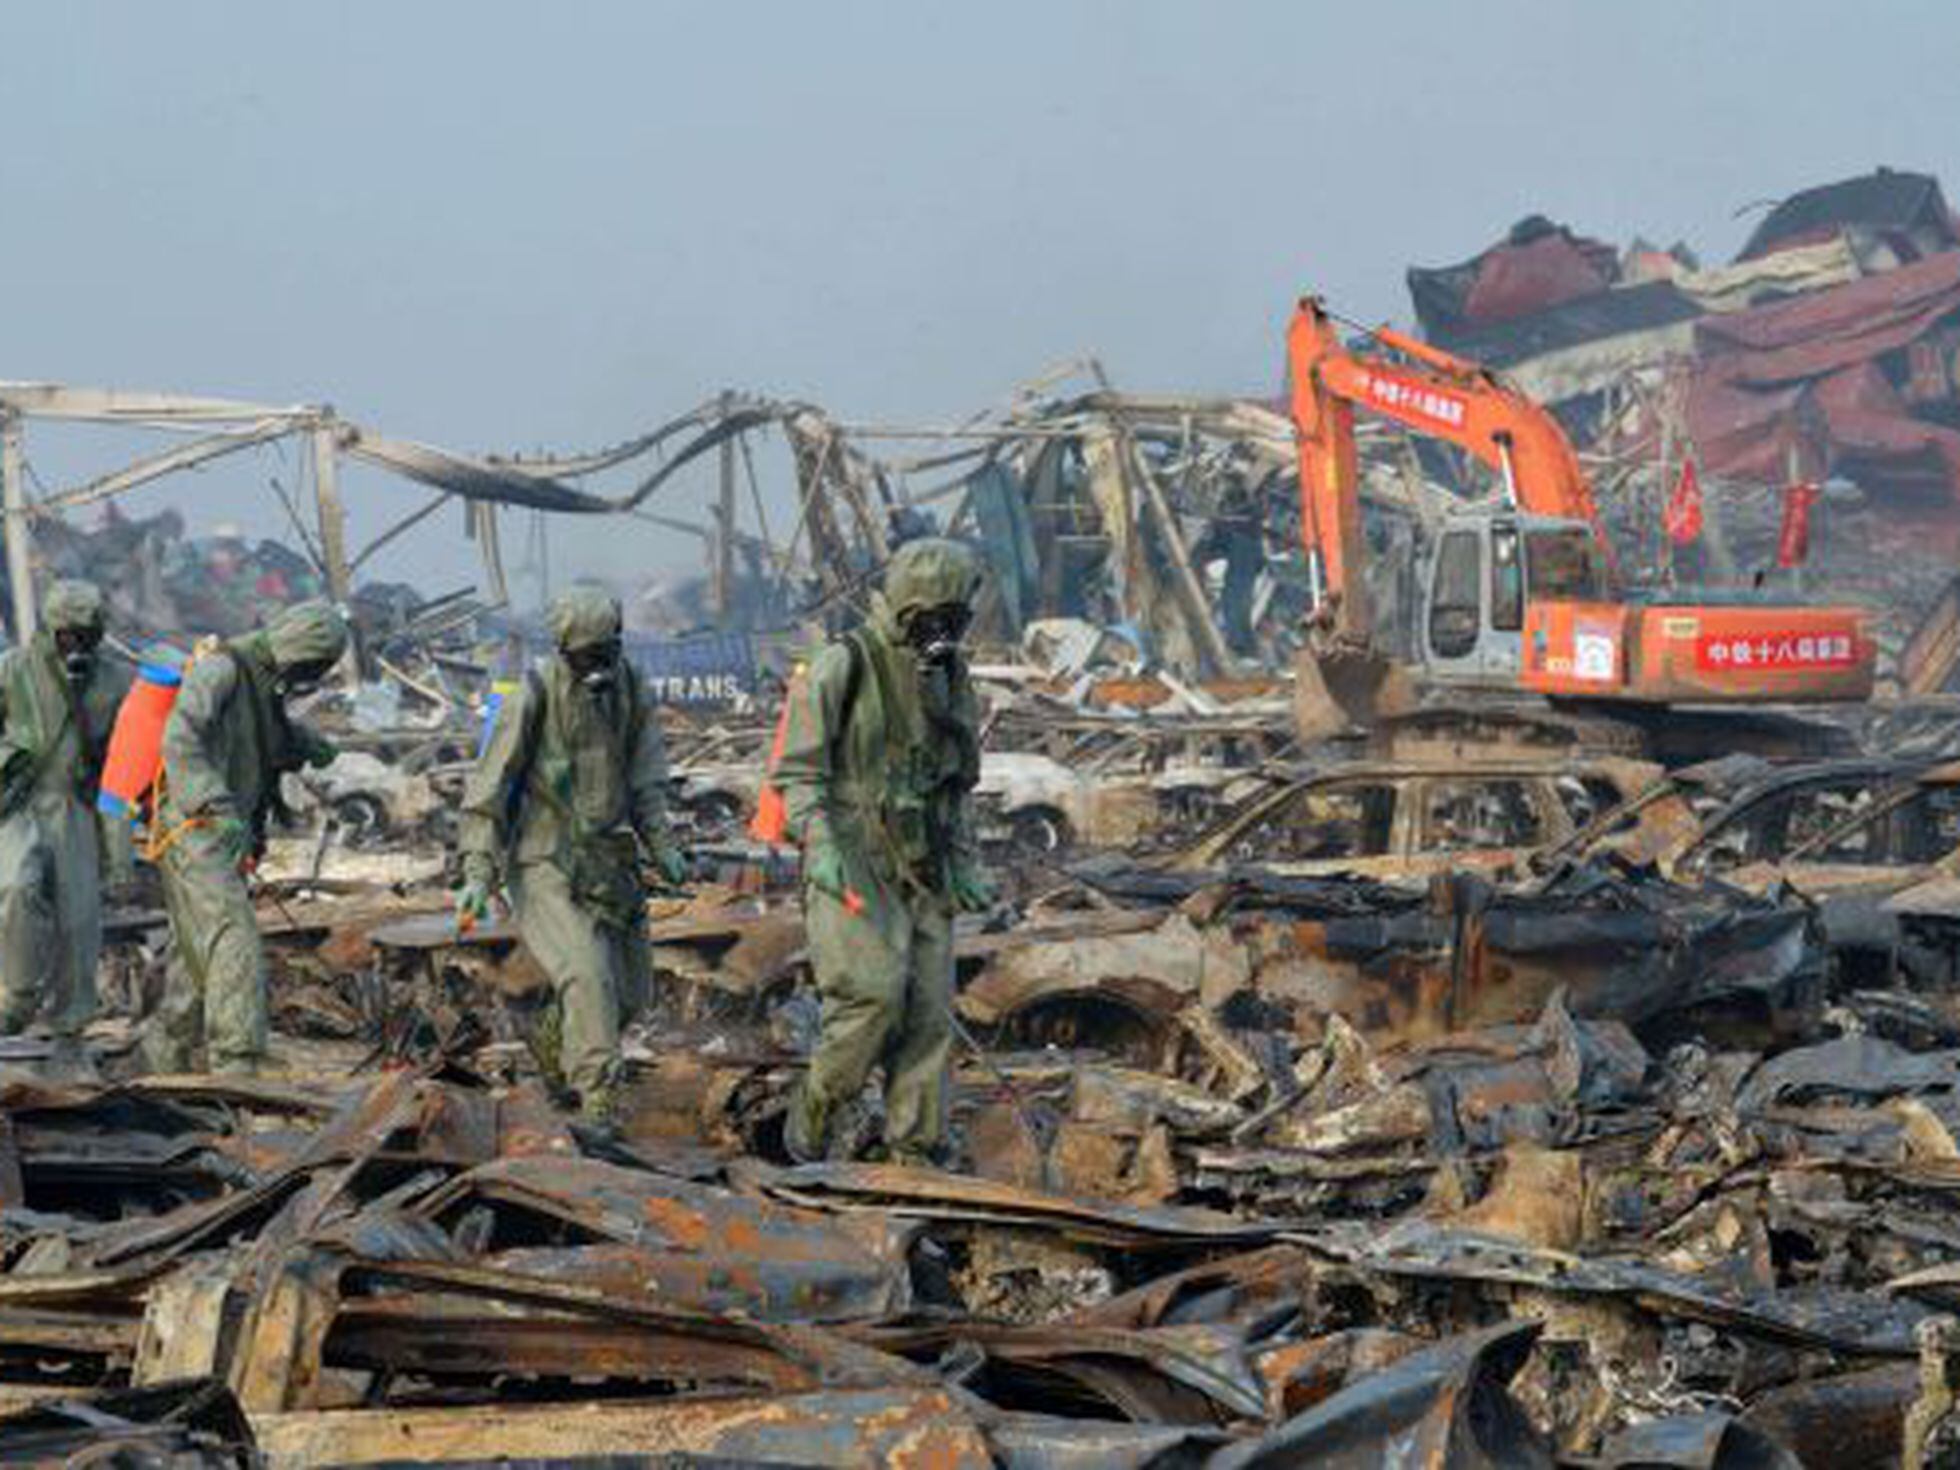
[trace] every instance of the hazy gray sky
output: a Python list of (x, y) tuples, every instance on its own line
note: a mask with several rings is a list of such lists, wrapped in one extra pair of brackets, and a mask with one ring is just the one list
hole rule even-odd
[[(1960, 7), (1944, 0), (1850, 6), (1801, 0), (1613, 5), (1554, 0), (1453, 3), (780, 3), (90, 3), (9, 9), (0, 196), (8, 265), (0, 375), (331, 402), (357, 421), (459, 449), (581, 448), (625, 437), (727, 385), (814, 399), (849, 417), (941, 419), (985, 404), (1051, 361), (1093, 351), (1131, 388), (1272, 392), (1289, 301), (1310, 285), (1356, 316), (1405, 318), (1404, 266), (1461, 259), (1534, 210), (1619, 243), (1636, 231), (1726, 259), (1747, 231), (1739, 206), (1884, 162), (1944, 174), (1960, 141)], [(615, 576), (693, 554), (644, 526), (560, 536), (554, 558)], [(132, 509), (178, 500), (201, 527), (255, 505), (274, 462), (235, 460), (181, 490), (143, 491)], [(463, 567), (447, 517), (378, 570), (392, 576)], [(360, 526), (420, 491), (362, 475), (349, 486)], [(76, 474), (66, 440), (32, 438), (43, 475)]]

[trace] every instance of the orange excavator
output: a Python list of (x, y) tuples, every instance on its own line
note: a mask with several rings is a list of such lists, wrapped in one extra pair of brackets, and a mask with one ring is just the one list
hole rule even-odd
[[(1484, 368), (1385, 327), (1370, 334), (1376, 351), (1350, 351), (1321, 301), (1303, 298), (1288, 329), (1291, 407), (1298, 435), (1301, 505), (1311, 607), (1308, 642), (1297, 664), (1301, 733), (1313, 737), (1364, 724), (1410, 699), (1411, 675), (1432, 684), (1499, 690), (1613, 707), (1631, 716), (1681, 705), (1766, 705), (1864, 701), (1872, 694), (1875, 652), (1859, 608), (1778, 601), (1756, 594), (1705, 589), (1693, 600), (1674, 600), (1660, 591), (1625, 593), (1577, 454), (1552, 415)], [(1412, 625), (1413, 668), (1394, 663), (1376, 647), (1374, 616), (1363, 577), (1366, 556), (1354, 424), (1360, 408), (1457, 447), (1489, 469), (1500, 487), (1495, 497), (1450, 508), (1421, 537), (1414, 580), (1422, 601)]]

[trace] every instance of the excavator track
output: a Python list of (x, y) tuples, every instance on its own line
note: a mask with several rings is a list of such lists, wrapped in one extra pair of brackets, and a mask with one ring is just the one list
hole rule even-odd
[(1739, 752), (1773, 760), (1855, 755), (1860, 747), (1857, 733), (1849, 724), (1808, 709), (1780, 707), (1712, 707), (1662, 708), (1576, 701), (1548, 701), (1496, 692), (1434, 688), (1422, 691), (1415, 707), (1352, 730), (1349, 736), (1375, 755), (1398, 758), (1463, 758), (1556, 751), (1646, 759), (1672, 769)]

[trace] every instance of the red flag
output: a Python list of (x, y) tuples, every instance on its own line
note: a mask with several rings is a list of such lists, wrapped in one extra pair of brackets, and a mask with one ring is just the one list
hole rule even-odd
[(1671, 540), (1680, 545), (1688, 545), (1699, 539), (1703, 528), (1702, 496), (1694, 463), (1690, 460), (1684, 460), (1679, 480), (1665, 510), (1665, 526)]
[(1779, 536), (1777, 557), (1778, 565), (1787, 568), (1797, 566), (1808, 560), (1810, 509), (1821, 492), (1817, 485), (1805, 483), (1792, 483), (1784, 492), (1782, 523)]

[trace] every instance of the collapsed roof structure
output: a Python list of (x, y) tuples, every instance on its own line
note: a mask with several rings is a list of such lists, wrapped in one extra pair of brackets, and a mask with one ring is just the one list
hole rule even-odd
[(1680, 245), (1665, 253), (1636, 242), (1624, 252), (1536, 216), (1520, 223), (1505, 240), (1458, 266), (1409, 271), (1411, 302), (1430, 341), (1504, 369), (1527, 393), (1556, 406), (1582, 439), (1620, 448), (1629, 432), (1650, 446), (1663, 435), (1655, 414), (1628, 413), (1629, 400), (1680, 402), (1668, 429), (1708, 476), (1767, 485), (1842, 476), (1921, 526), (1954, 526), (1953, 502), (1960, 493), (1960, 388), (1952, 368), (1960, 334), (1960, 236), (1937, 181), (1928, 175), (1881, 169), (1871, 174), (1798, 192), (1774, 205), (1730, 265), (1706, 270)]

